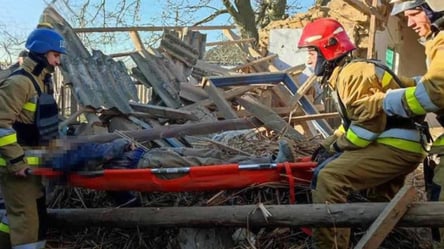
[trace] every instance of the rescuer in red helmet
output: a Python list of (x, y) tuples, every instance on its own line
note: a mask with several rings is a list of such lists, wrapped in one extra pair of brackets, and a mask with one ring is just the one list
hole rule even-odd
[[(413, 81), (400, 80), (389, 68), (375, 60), (352, 59), (351, 53), (356, 47), (347, 34), (343, 26), (336, 20), (329, 18), (321, 18), (305, 25), (297, 47), (317, 50), (318, 55), (314, 69), (314, 73), (322, 78), (323, 86), (331, 88), (337, 107), (342, 119), (342, 126), (336, 130), (332, 136), (328, 137), (311, 157), (318, 162), (312, 183), (313, 203), (345, 203), (351, 192), (369, 189), (375, 190), (377, 200), (387, 200), (393, 197), (403, 185), (406, 175), (413, 171), (425, 158), (421, 135), (411, 119), (390, 117), (385, 114), (381, 105), (387, 89), (396, 89), (413, 85)], [(316, 228), (313, 232), (313, 239), (315, 248), (322, 249), (338, 248), (343, 249), (349, 248), (350, 228)]]

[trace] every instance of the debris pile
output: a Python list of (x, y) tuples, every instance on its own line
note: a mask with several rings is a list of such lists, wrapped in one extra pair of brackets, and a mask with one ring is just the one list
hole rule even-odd
[[(238, 54), (242, 55), (228, 68), (213, 64), (205, 58), (205, 35), (193, 30), (165, 30), (159, 48), (143, 48), (139, 39), (132, 39), (138, 50), (128, 54), (136, 66), (128, 70), (124, 64), (99, 51), (88, 51), (83, 45), (73, 28), (51, 7), (45, 9), (42, 18), (64, 35), (69, 53), (63, 57), (62, 69), (63, 89), (58, 91), (59, 99), (70, 99), (61, 106), (72, 106), (61, 126), (75, 130), (72, 135), (93, 142), (105, 142), (120, 136), (135, 141), (148, 148), (175, 147), (213, 148), (234, 154), (242, 153), (252, 156), (277, 155), (279, 138), (288, 138), (295, 143), (297, 157), (308, 157), (318, 145), (321, 139), (332, 132), (332, 126), (324, 119), (337, 117), (337, 113), (322, 113), (306, 94), (315, 80), (312, 76), (305, 82), (298, 82), (297, 76), (305, 69), (303, 65), (280, 72), (273, 64), (273, 57), (267, 54), (268, 34), (270, 29), (281, 28), (300, 28), (315, 17), (328, 16), (340, 19), (359, 47), (358, 53), (364, 53), (368, 45), (368, 16), (342, 1), (332, 0), (328, 8), (315, 6), (306, 13), (299, 14), (286, 20), (272, 23), (260, 33), (260, 47), (259, 52), (247, 44), (238, 44)], [(310, 248), (310, 238), (303, 229), (294, 227), (264, 228), (250, 227), (247, 220), (246, 227), (214, 228), (184, 227), (153, 228), (149, 227), (125, 228), (125, 217), (122, 217), (122, 225), (115, 228), (104, 227), (82, 228), (51, 227), (48, 243), (50, 248), (193, 248), (198, 244), (203, 248)], [(179, 207), (237, 205), (255, 204), (266, 219), (270, 214), (263, 205), (291, 203), (290, 184), (285, 180), (246, 187), (242, 189), (192, 193), (134, 193), (138, 202), (117, 203), (111, 196), (118, 194), (114, 191), (97, 191), (73, 187), (49, 185), (48, 207), (52, 209), (79, 209), (136, 207)], [(381, 248), (410, 248), (412, 241), (422, 248), (425, 237), (421, 237), (411, 231), (402, 229), (394, 232)], [(309, 183), (296, 179), (296, 203), (310, 203)], [(141, 92), (150, 94), (148, 102), (142, 102)], [(236, 40), (236, 36), (228, 30), (225, 34), (232, 40)], [(364, 234), (358, 230), (354, 232), (356, 241)], [(168, 133), (168, 128), (173, 126), (177, 129), (175, 133)], [(146, 131), (159, 131), (148, 136)], [(205, 127), (197, 130), (194, 126)], [(414, 176), (412, 182), (420, 176)], [(215, 55), (222, 58), (224, 54)]]

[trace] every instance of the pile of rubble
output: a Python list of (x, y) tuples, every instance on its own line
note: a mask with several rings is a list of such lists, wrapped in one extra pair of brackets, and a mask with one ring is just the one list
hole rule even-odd
[[(125, 65), (100, 51), (88, 51), (70, 25), (52, 8), (46, 8), (41, 18), (65, 36), (68, 53), (63, 59), (61, 72), (64, 86), (69, 88), (75, 104), (81, 107), (71, 112), (61, 125), (74, 128), (74, 136), (98, 142), (108, 141), (122, 134), (148, 147), (181, 147), (212, 148), (245, 153), (252, 156), (276, 153), (279, 139), (285, 137), (296, 142), (299, 157), (308, 156), (317, 147), (319, 140), (332, 132), (332, 128), (324, 118), (336, 117), (337, 113), (324, 117), (306, 94), (314, 80), (313, 76), (306, 82), (299, 82), (297, 76), (303, 71), (303, 64), (281, 72), (273, 64), (273, 57), (267, 54), (269, 30), (275, 28), (299, 28), (316, 17), (331, 16), (340, 19), (359, 47), (358, 54), (367, 50), (368, 17), (342, 1), (333, 0), (328, 7), (314, 7), (306, 13), (299, 14), (286, 20), (272, 23), (260, 33), (261, 40), (259, 52), (247, 44), (239, 44), (238, 51), (242, 56), (234, 61), (235, 66), (229, 69), (205, 60), (205, 35), (191, 30), (180, 32), (165, 29), (159, 48), (143, 48), (128, 54), (136, 65), (129, 74)], [(310, 238), (298, 228), (151, 228), (141, 227), (125, 229), (125, 220), (122, 216), (123, 225), (118, 228), (86, 228), (74, 229), (52, 228), (48, 242), (52, 248), (192, 248), (199, 244), (203, 248), (296, 248), (309, 248)], [(272, 182), (239, 190), (226, 190), (202, 193), (137, 193), (143, 207), (235, 205), (256, 204), (260, 210), (262, 204), (290, 204), (287, 182)], [(49, 208), (91, 208), (116, 207), (106, 192), (67, 187), (56, 187), (49, 201)], [(311, 200), (307, 184), (296, 189), (298, 200), (306, 203)], [(149, 102), (140, 102), (140, 87), (152, 90)], [(216, 134), (224, 137), (216, 143), (210, 139)], [(237, 40), (234, 34), (226, 30), (226, 35), (233, 40)], [(172, 133), (167, 132), (172, 125), (179, 129)], [(403, 241), (398, 241), (395, 248), (402, 248)], [(238, 134), (227, 131), (249, 130)], [(79, 124), (81, 114), (84, 120)], [(386, 248), (394, 248), (392, 243)], [(265, 216), (267, 210), (261, 209)]]

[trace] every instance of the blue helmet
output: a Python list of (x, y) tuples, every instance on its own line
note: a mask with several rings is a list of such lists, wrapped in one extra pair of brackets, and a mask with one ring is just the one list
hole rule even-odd
[(26, 42), (25, 46), (29, 51), (34, 52), (40, 54), (44, 54), (50, 51), (60, 52), (58, 53), (66, 54), (66, 50), (65, 46), (64, 39), (59, 33), (52, 29), (44, 28), (38, 28), (31, 32)]

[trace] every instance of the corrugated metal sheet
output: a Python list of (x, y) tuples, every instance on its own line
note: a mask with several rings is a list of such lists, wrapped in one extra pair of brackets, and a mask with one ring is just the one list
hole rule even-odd
[(138, 101), (137, 90), (134, 83), (128, 74), (125, 66), (99, 51), (92, 51), (91, 55), (84, 46), (79, 38), (73, 31), (70, 25), (53, 9), (50, 7), (45, 9), (44, 13), (45, 21), (51, 23), (57, 31), (58, 31), (65, 37), (65, 45), (68, 52), (67, 55), (62, 56), (62, 71), (65, 83), (72, 84), (73, 93), (78, 103), (83, 106), (90, 106), (94, 108), (116, 108), (125, 114), (133, 111), (127, 102), (130, 100)]
[(99, 51), (93, 51), (93, 55), (87, 59), (77, 57), (65, 56), (63, 60), (63, 65), (69, 65), (68, 72), (74, 95), (78, 103), (84, 106), (91, 106), (95, 108), (103, 107), (104, 108), (116, 108), (124, 113), (128, 113), (132, 111), (128, 103), (129, 100), (138, 101), (137, 90), (134, 83), (130, 77), (126, 72), (126, 68), (122, 64), (115, 61), (108, 56)]

